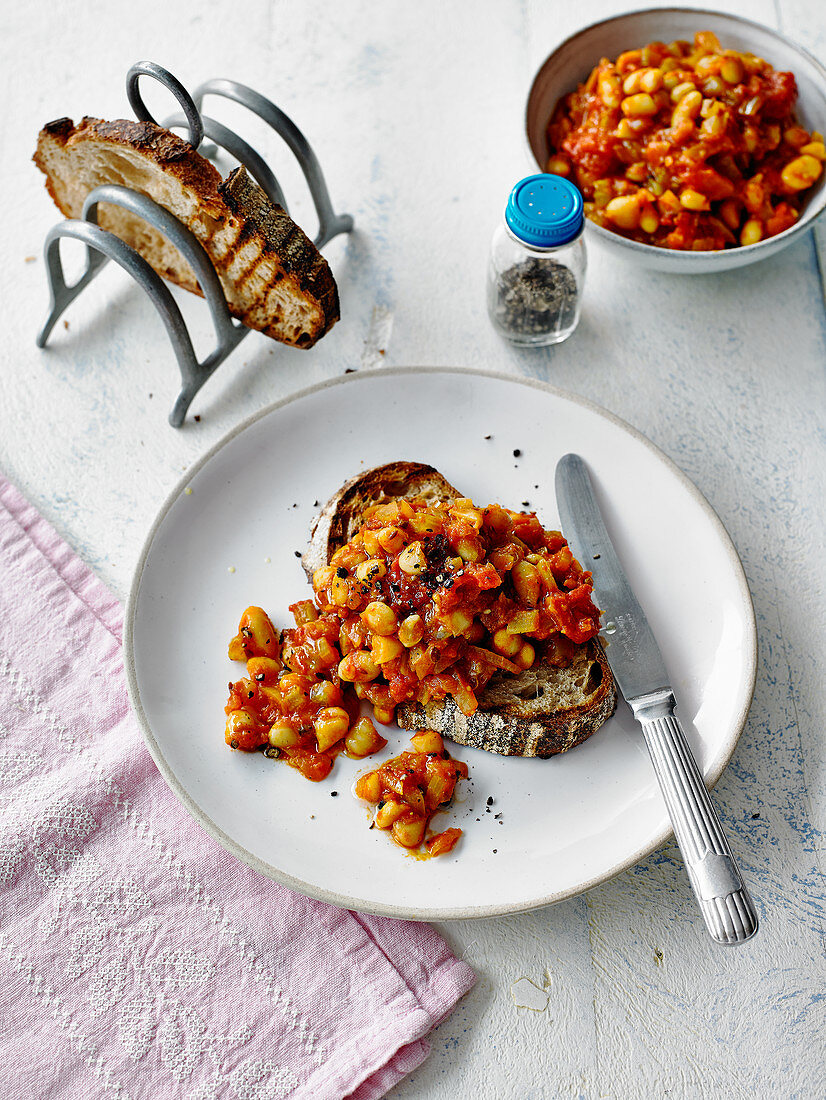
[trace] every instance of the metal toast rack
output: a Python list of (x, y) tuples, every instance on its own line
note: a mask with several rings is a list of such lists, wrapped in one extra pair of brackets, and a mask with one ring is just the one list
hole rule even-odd
[[(67, 219), (54, 226), (45, 238), (44, 251), (50, 288), (50, 313), (36, 339), (37, 347), (44, 347), (58, 319), (111, 258), (128, 272), (146, 292), (162, 318), (180, 369), (181, 388), (169, 415), (170, 425), (180, 428), (195, 394), (250, 330), (230, 315), (223, 288), (205, 249), (190, 230), (173, 215), (149, 197), (122, 185), (108, 184), (93, 189), (85, 199), (81, 219)], [(127, 98), (138, 121), (156, 122), (142, 100), (138, 86), (141, 75), (154, 77), (173, 93), (184, 111), (163, 121), (162, 127), (188, 127), (188, 144), (197, 151), (205, 137), (215, 144), (203, 152), (210, 156), (218, 145), (243, 165), (272, 201), (288, 211), (283, 192), (272, 170), (256, 150), (231, 130), (201, 113), (202, 102), (208, 94), (230, 99), (254, 112), (281, 136), (297, 160), (307, 182), (319, 220), (319, 229), (314, 242), (319, 249), (338, 234), (352, 231), (354, 218), (334, 211), (318, 159), (301, 131), (283, 111), (253, 89), (231, 80), (213, 79), (197, 87), (193, 97), (171, 73), (151, 61), (134, 64), (127, 74)], [(192, 267), (209, 308), (217, 340), (214, 350), (199, 362), (183, 316), (167, 285), (139, 253), (114, 234), (97, 225), (98, 203), (115, 204), (144, 219), (172, 243)], [(86, 269), (72, 287), (66, 284), (60, 254), (60, 239), (68, 236), (87, 244)]]

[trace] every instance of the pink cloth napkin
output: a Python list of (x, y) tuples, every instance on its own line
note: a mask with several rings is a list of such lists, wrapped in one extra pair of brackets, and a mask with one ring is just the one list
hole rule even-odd
[(122, 675), (120, 607), (103, 585), (9, 483), (0, 478), (0, 1013), (3, 1095), (7, 1100), (73, 1098), (228, 1100), (378, 1098), (427, 1057), (426, 1035), (472, 985), (476, 977), (429, 926), (349, 913), (296, 895), (251, 870), (217, 845), (185, 812), (158, 774), (133, 722)]

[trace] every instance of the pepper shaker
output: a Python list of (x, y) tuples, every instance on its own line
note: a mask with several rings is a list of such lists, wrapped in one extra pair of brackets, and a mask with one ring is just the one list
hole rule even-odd
[(524, 178), (512, 189), (506, 205), (503, 222), (497, 227), (491, 243), (487, 285), (488, 312), (494, 327), (505, 339), (518, 346), (544, 346), (559, 343), (573, 334), (579, 320), (582, 291), (586, 269), (586, 250), (583, 236), (584, 208), (581, 193), (571, 182), (560, 176), (541, 173)]

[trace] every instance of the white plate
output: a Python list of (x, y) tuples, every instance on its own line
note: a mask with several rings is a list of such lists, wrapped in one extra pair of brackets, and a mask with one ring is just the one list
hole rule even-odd
[(756, 669), (756, 634), (752, 604), (740, 562), (724, 529), (703, 497), (669, 460), (624, 422), (580, 399), (539, 384), (469, 371), (410, 369), (355, 374), (314, 387), (264, 411), (235, 430), (200, 461), (163, 505), (138, 563), (127, 610), (125, 656), (131, 698), (153, 757), (171, 787), (197, 821), (234, 854), (268, 876), (300, 892), (348, 908), (423, 921), (498, 915), (554, 903), (607, 879), (662, 844), (671, 830), (642, 738), (624, 704), (597, 735), (567, 754), (544, 761), (505, 758), (455, 745), (451, 751), (470, 765), (470, 782), (459, 784), (459, 804), (436, 822), (463, 827), (465, 835), (452, 856), (417, 862), (368, 825), (367, 810), (350, 794), (354, 778), (409, 743), (409, 734), (391, 727), (387, 750), (370, 761), (337, 760), (328, 780), (315, 785), (280, 763), (225, 748), (223, 733), (226, 686), (240, 671), (226, 656), (226, 644), (247, 604), (261, 604), (280, 626), (291, 625), (287, 605), (310, 594), (296, 552), (303, 550), (315, 507), (359, 469), (398, 458), (429, 462), (478, 503), (530, 504), (548, 528), (559, 524), (552, 482), (557, 459), (570, 450), (583, 454), (591, 471), (621, 558), (663, 650), (687, 733), (708, 782), (715, 783), (733, 751), (750, 705)]

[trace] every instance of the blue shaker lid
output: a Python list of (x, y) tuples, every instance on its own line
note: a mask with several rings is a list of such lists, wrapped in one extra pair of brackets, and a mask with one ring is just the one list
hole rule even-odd
[(525, 243), (537, 247), (552, 247), (562, 245), (574, 239), (581, 231), (584, 215), (583, 197), (576, 186), (563, 177), (551, 174), (539, 173), (522, 179), (511, 191), (505, 211), (505, 220), (511, 231)]

